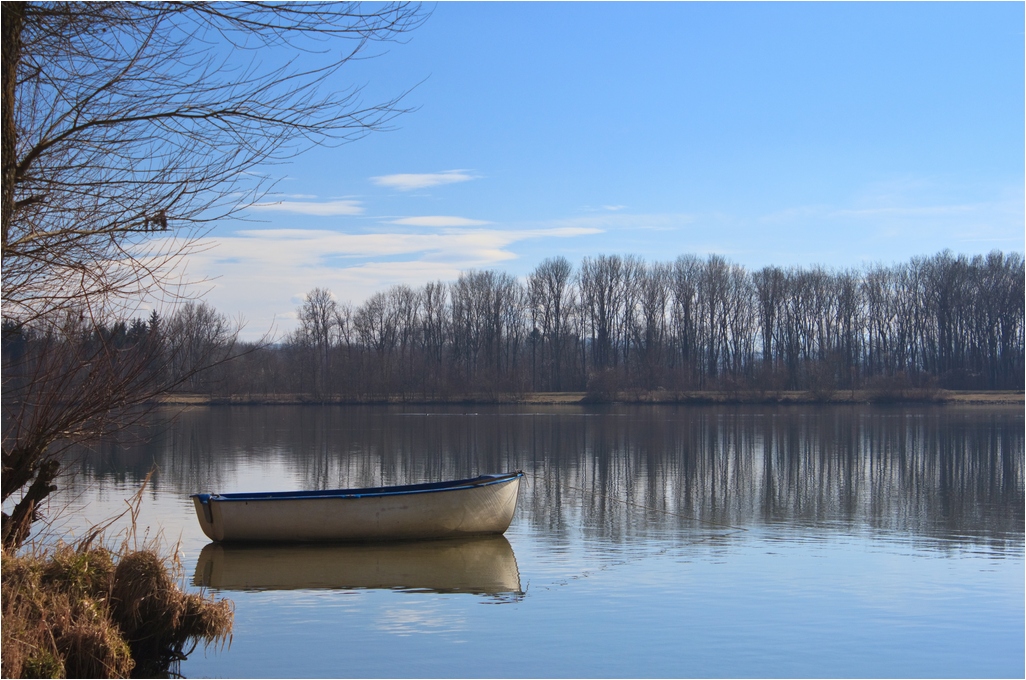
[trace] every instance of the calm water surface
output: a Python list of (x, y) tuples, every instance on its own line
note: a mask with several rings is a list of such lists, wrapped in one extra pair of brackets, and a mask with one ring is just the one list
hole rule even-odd
[[(159, 469), (146, 493), (140, 523), (181, 544), (187, 579), (236, 602), (236, 626), (230, 648), (194, 652), (180, 670), (190, 677), (607, 677), (611, 676), (730, 677), (1024, 677), (1024, 416), (1020, 408), (644, 407), (213, 407), (188, 410), (172, 423), (161, 413), (148, 444), (107, 445), (76, 454), (74, 469), (53, 505), (66, 507), (54, 529), (74, 533), (119, 511), (153, 464)], [(516, 516), (505, 539), (355, 548), (335, 546), (249, 550), (209, 546), (195, 519), (188, 493), (352, 487), (430, 481), (517, 469), (527, 472)]]

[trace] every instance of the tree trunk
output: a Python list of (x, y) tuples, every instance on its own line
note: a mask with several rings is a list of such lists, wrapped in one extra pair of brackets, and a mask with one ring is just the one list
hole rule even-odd
[(2, 212), (2, 244), (3, 254), (7, 252), (9, 230), (14, 208), (14, 179), (16, 164), (15, 90), (17, 70), (21, 49), (21, 34), (25, 18), (25, 5), (21, 2), (2, 2), (0, 6), (2, 16), (0, 46), (2, 54), (2, 135), (2, 204), (0, 208)]

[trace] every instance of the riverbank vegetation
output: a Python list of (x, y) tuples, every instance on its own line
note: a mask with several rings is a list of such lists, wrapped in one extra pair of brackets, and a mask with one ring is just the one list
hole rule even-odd
[(308, 392), (355, 397), (369, 394), (450, 396), (465, 393), (584, 391), (597, 396), (635, 390), (680, 392), (699, 391), (801, 390), (821, 393), (857, 389), (895, 392), (920, 389), (1022, 390), (1024, 370), (1024, 268), (1022, 254), (997, 252), (973, 257), (946, 252), (892, 265), (840, 271), (809, 267), (747, 269), (718, 256), (683, 255), (672, 261), (649, 263), (633, 256), (586, 257), (575, 267), (561, 256), (544, 261), (524, 281), (498, 271), (467, 272), (454, 282), (428, 284), (418, 290), (400, 285), (374, 295), (358, 307), (338, 302), (324, 289), (313, 290), (297, 313), (300, 325), (282, 345), (261, 349), (208, 381), (211, 392), (238, 393)]
[(4, 550), (2, 558), (3, 620), (2, 635), (2, 677), (164, 677), (200, 642), (207, 644), (226, 642), (232, 629), (233, 607), (229, 600), (214, 601), (203, 594), (186, 592), (180, 588), (180, 563), (167, 561), (155, 548), (114, 551), (85, 542), (75, 545), (62, 545), (42, 551), (17, 554)]
[[(956, 392), (1003, 391), (1022, 394), (1024, 383), (1024, 264), (1022, 254), (955, 255), (945, 252), (889, 266), (874, 265), (855, 270), (765, 267), (754, 272), (715, 255), (704, 259), (686, 254), (669, 263), (648, 263), (631, 256), (586, 257), (576, 269), (564, 258), (547, 259), (523, 280), (498, 271), (471, 271), (452, 282), (432, 282), (418, 289), (397, 285), (356, 306), (339, 302), (326, 288), (311, 291), (297, 313), (300, 325), (279, 343), (227, 345), (227, 318), (208, 305), (191, 304), (169, 319), (123, 322), (101, 328), (117, 347), (127, 347), (159, 325), (170, 362), (223, 351), (236, 357), (209, 370), (193, 372), (175, 388), (173, 399), (228, 403), (516, 402), (535, 394), (578, 394), (593, 402), (952, 401)], [(42, 338), (24, 326), (12, 348), (30, 348)]]
[[(183, 587), (183, 569), (178, 548), (163, 545), (159, 530), (155, 537), (140, 543), (137, 522), (144, 494), (153, 474), (151, 470), (121, 516), (112, 517), (73, 543), (40, 541), (20, 551), (2, 547), (2, 673), (5, 678), (36, 677), (97, 677), (169, 677), (197, 644), (223, 644), (229, 641), (233, 625), (233, 604), (228, 600), (217, 601), (202, 593), (187, 593)], [(107, 532), (124, 520), (128, 525), (108, 543)]]

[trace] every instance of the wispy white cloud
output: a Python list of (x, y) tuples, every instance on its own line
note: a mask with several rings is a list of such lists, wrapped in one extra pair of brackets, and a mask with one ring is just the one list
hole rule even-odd
[(321, 216), (357, 215), (364, 213), (364, 209), (360, 201), (348, 199), (342, 200), (333, 200), (316, 202), (312, 201), (279, 201), (258, 203), (251, 206), (255, 210), (286, 212), (298, 214)]
[(390, 221), (391, 224), (413, 226), (440, 228), (451, 227), (464, 227), (481, 226), (491, 224), (488, 221), (478, 220), (454, 216), (416, 216), (414, 217), (403, 218)]
[(624, 209), (628, 206), (622, 205), (603, 205), (602, 208), (608, 211), (619, 211)]
[(467, 266), (486, 266), (517, 256), (506, 249), (511, 245), (527, 239), (550, 238), (570, 238), (597, 234), (601, 231), (595, 228), (565, 226), (560, 227), (513, 230), (499, 229), (450, 229), (436, 233), (369, 233), (355, 234), (329, 230), (303, 229), (238, 230), (233, 236), (209, 239), (210, 248), (199, 255), (203, 259), (213, 261), (224, 258), (229, 263), (271, 261), (285, 265), (311, 266), (332, 259), (351, 260), (415, 255), (417, 259), (425, 259), (468, 262)]
[(276, 322), (279, 332), (292, 330), (297, 299), (314, 287), (327, 287), (341, 300), (359, 303), (374, 293), (400, 283), (416, 287), (433, 280), (453, 281), (462, 270), (496, 268), (520, 257), (514, 246), (527, 240), (570, 239), (596, 235), (602, 231), (594, 227), (562, 225), (517, 229), (445, 227), (441, 230), (409, 233), (350, 233), (320, 229), (273, 229), (237, 231), (233, 235), (201, 239), (187, 261), (190, 278), (209, 279), (212, 285), (206, 299), (223, 313), (240, 314), (250, 321), (243, 337), (255, 340)]
[(378, 185), (403, 191), (409, 191), (468, 181), (477, 177), (464, 170), (449, 170), (437, 173), (406, 173), (372, 177), (371, 181)]

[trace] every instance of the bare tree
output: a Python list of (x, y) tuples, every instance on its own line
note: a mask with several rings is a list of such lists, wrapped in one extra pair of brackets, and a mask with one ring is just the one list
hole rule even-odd
[(636, 255), (628, 255), (622, 258), (621, 299), (621, 313), (616, 325), (615, 341), (618, 346), (618, 353), (622, 359), (622, 364), (625, 376), (629, 370), (632, 357), (632, 351), (640, 335), (639, 312), (639, 304), (643, 295), (642, 287), (645, 268), (644, 262)]
[(227, 349), (235, 344), (236, 329), (227, 316), (216, 311), (212, 306), (203, 302), (187, 301), (177, 309), (164, 325), (163, 334), (168, 340), (168, 344), (175, 349), (174, 353), (166, 357), (166, 364), (172, 375), (182, 377), (182, 387), (199, 392), (202, 380), (205, 389), (212, 381), (209, 371), (195, 371), (194, 368), (203, 367), (213, 357), (225, 357)]
[(438, 390), (442, 385), (446, 342), (449, 332), (451, 317), (448, 303), (448, 285), (439, 281), (426, 284), (420, 293), (422, 313), (422, 325), (420, 337), (421, 347), (425, 357), (426, 370), (424, 375), (425, 389)]
[(596, 258), (584, 257), (579, 271), (578, 280), (582, 304), (585, 309), (591, 336), (593, 366), (601, 370), (613, 365), (619, 355), (616, 351), (617, 325), (621, 318), (624, 302), (623, 288), (624, 276), (623, 260), (617, 255), (609, 256), (601, 255)]
[(655, 263), (644, 268), (640, 306), (641, 312), (641, 322), (638, 326), (638, 336), (636, 340), (641, 358), (641, 363), (644, 379), (647, 385), (654, 387), (663, 386), (661, 371), (665, 364), (664, 352), (669, 329), (668, 318), (671, 291), (670, 287), (671, 273), (671, 264)]
[[(349, 3), (132, 3), (2, 2), (2, 194), (0, 198), (4, 343), (17, 332), (47, 338), (33, 345), (78, 361), (69, 366), (43, 355), (13, 371), (4, 365), (3, 497), (29, 488), (11, 517), (4, 515), (4, 538), (14, 546), (25, 538), (39, 502), (50, 491), (56, 469), (51, 448), (58, 440), (84, 439), (113, 431), (126, 410), (177, 384), (181, 376), (153, 368), (167, 349), (136, 361), (139, 370), (127, 370), (123, 355), (83, 344), (81, 337), (94, 335), (113, 318), (132, 313), (143, 298), (171, 303), (186, 293), (178, 265), (188, 256), (205, 226), (253, 204), (268, 188), (257, 171), (268, 164), (286, 160), (312, 145), (341, 144), (386, 126), (401, 111), (400, 96), (382, 103), (363, 104), (359, 88), (337, 86), (333, 76), (371, 42), (397, 40), (423, 20), (419, 7), (402, 3), (366, 7)], [(36, 382), (9, 379), (26, 371), (37, 377)], [(88, 332), (65, 321), (70, 318), (93, 328)], [(21, 485), (9, 491), (8, 479)]]
[[(564, 340), (569, 332), (569, 318), (573, 304), (573, 267), (565, 257), (556, 257), (543, 260), (528, 278), (529, 297), (535, 328), (539, 329), (540, 337), (536, 342), (542, 342), (543, 364), (551, 365), (551, 383), (549, 387), (558, 391), (563, 389), (562, 367), (564, 350)], [(545, 358), (546, 346), (548, 350), (548, 363)]]
[(867, 268), (862, 276), (860, 290), (865, 307), (866, 321), (866, 344), (865, 373), (871, 377), (889, 375), (893, 372), (893, 358), (894, 332), (897, 314), (896, 291), (896, 271), (878, 265)]
[(780, 323), (786, 290), (787, 280), (785, 272), (777, 267), (770, 266), (762, 269), (752, 275), (752, 280), (755, 290), (762, 344), (761, 348), (762, 368), (764, 383), (773, 381), (780, 355), (781, 340), (780, 335)]
[(300, 325), (296, 330), (294, 339), (297, 345), (312, 353), (313, 391), (319, 395), (330, 389), (328, 382), (331, 371), (331, 355), (337, 334), (337, 323), (339, 316), (338, 305), (329, 289), (315, 288), (306, 295), (303, 304), (296, 310)]
[[(3, 247), (5, 313), (23, 318), (96, 297), (126, 296), (133, 299), (156, 284), (176, 286), (168, 271), (188, 252), (190, 230), (250, 205), (266, 187), (249, 169), (289, 158), (308, 145), (349, 141), (383, 126), (399, 111), (397, 100), (366, 106), (359, 103), (359, 89), (325, 92), (318, 88), (372, 39), (394, 39), (419, 21), (416, 10), (400, 3), (366, 10), (359, 6), (318, 3), (270, 5), (262, 3), (4, 3), (4, 135)], [(324, 51), (325, 37), (342, 44)], [(239, 59), (250, 51), (249, 64)]]
[(701, 377), (703, 387), (709, 386), (708, 380), (716, 378), (720, 373), (723, 356), (727, 350), (729, 290), (730, 284), (730, 265), (722, 256), (710, 255), (704, 266), (698, 279), (699, 323), (699, 343), (704, 350), (702, 358), (703, 371)]
[(372, 350), (373, 362), (368, 373), (372, 376), (376, 374), (376, 380), (371, 383), (372, 390), (384, 394), (390, 390), (393, 375), (398, 336), (398, 320), (396, 311), (390, 301), (388, 293), (379, 291), (371, 296), (354, 314), (353, 323), (355, 331), (361, 345), (368, 350)]
[(517, 370), (520, 364), (518, 360), (521, 348), (525, 346), (527, 335), (527, 291), (516, 278), (507, 273), (498, 273), (495, 278), (493, 324), (495, 328), (495, 362), (497, 377), (496, 385), (500, 388), (519, 390), (527, 381), (518, 381)]
[(406, 285), (398, 285), (391, 288), (388, 295), (388, 302), (391, 312), (396, 324), (396, 343), (399, 351), (397, 385), (400, 392), (404, 394), (410, 389), (414, 371), (414, 361), (415, 339), (418, 329), (421, 312), (420, 308), (421, 298), (413, 289)]
[(699, 313), (698, 282), (703, 265), (695, 255), (681, 255), (674, 262), (672, 276), (672, 311), (671, 315), (675, 349), (672, 355), (671, 369), (676, 369), (683, 386), (689, 386), (699, 378), (697, 372), (700, 354), (698, 330), (700, 324)]
[(60, 471), (59, 455), (72, 443), (112, 435), (141, 420), (148, 410), (137, 408), (186, 383), (194, 374), (223, 362), (232, 352), (235, 335), (213, 312), (214, 333), (194, 334), (194, 329), (208, 324), (186, 327), (186, 316), (196, 320), (195, 307), (186, 307), (170, 329), (154, 317), (150, 325), (134, 324), (129, 333), (121, 322), (111, 323), (69, 311), (27, 324), (3, 323), (3, 460), (2, 493), (4, 502), (19, 493), (10, 513), (3, 514), (2, 536), (4, 546), (18, 546), (28, 537), (42, 500), (57, 488), (52, 484)]

